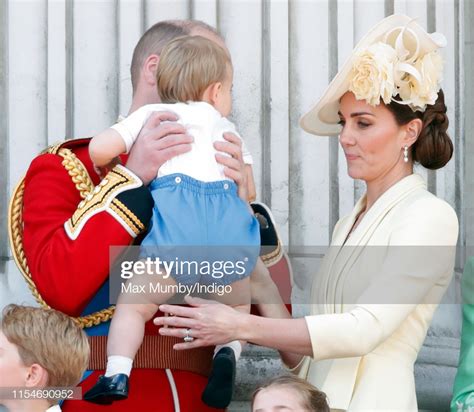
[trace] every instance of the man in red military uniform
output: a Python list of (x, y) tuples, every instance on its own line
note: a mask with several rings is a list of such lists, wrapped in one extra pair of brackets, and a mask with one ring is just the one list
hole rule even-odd
[[(113, 309), (108, 307), (109, 246), (128, 246), (145, 231), (151, 215), (153, 202), (146, 185), (155, 177), (160, 166), (172, 157), (190, 150), (191, 139), (181, 125), (167, 121), (176, 119), (172, 113), (159, 113), (148, 120), (128, 157), (122, 157), (121, 162), (110, 171), (96, 171), (88, 155), (88, 139), (72, 140), (50, 148), (32, 162), (23, 183), (14, 195), (22, 201), (23, 241), (13, 241), (14, 255), (24, 273), (31, 278), (37, 297), (40, 302), (78, 318), (90, 337), (91, 347), (90, 370), (81, 385), (84, 393), (95, 383), (105, 367), (105, 350), (108, 325)], [(129, 411), (133, 410), (198, 412), (215, 411), (202, 403), (201, 394), (206, 384), (212, 357), (212, 347), (182, 353), (172, 349), (176, 339), (158, 336), (157, 327), (150, 322), (146, 327), (146, 337), (136, 358), (130, 381), (129, 399), (105, 406), (76, 401), (65, 401), (63, 411)], [(145, 104), (158, 102), (155, 75), (161, 49), (170, 39), (184, 34), (203, 35), (225, 46), (223, 41), (212, 28), (198, 22), (173, 21), (159, 23), (146, 32), (135, 49), (131, 68), (134, 93), (130, 113)], [(239, 184), (239, 191), (246, 187), (241, 151), (236, 139), (227, 135), (228, 143), (216, 144), (216, 149), (232, 156), (218, 156), (218, 161), (226, 167), (226, 173)], [(275, 260), (275, 252), (268, 258)], [(266, 234), (274, 237), (271, 230)], [(22, 191), (22, 199), (17, 196)], [(26, 262), (20, 258), (24, 254)]]

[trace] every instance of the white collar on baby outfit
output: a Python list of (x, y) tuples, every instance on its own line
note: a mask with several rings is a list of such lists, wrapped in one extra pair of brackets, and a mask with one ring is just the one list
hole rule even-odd
[(46, 412), (61, 412), (61, 409), (59, 405), (54, 405), (52, 406), (45, 411)]

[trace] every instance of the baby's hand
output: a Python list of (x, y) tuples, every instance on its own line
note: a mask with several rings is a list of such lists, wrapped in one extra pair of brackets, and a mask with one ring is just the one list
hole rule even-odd
[(94, 164), (94, 169), (101, 179), (105, 177), (105, 175), (117, 165), (122, 163), (120, 158), (121, 157), (117, 156), (108, 164), (104, 166), (99, 167)]

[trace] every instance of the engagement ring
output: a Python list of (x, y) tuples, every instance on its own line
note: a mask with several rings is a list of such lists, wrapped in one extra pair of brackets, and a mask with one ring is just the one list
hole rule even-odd
[(187, 329), (185, 330), (186, 334), (184, 338), (184, 342), (189, 343), (193, 341), (194, 339), (190, 334), (191, 330), (189, 329)]

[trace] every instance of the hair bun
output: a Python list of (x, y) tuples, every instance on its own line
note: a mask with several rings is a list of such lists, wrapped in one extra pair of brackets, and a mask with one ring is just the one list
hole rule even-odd
[(432, 105), (428, 105), (422, 117), (423, 124), (423, 128), (416, 142), (413, 146), (413, 159), (429, 169), (434, 170), (441, 168), (446, 165), (451, 158), (453, 153), (453, 144), (447, 132), (449, 124), (447, 113), (447, 109), (444, 100), (444, 93), (440, 89), (436, 102)]
[(437, 123), (441, 123), (445, 122), (447, 117), (445, 113), (437, 113), (435, 119)]

